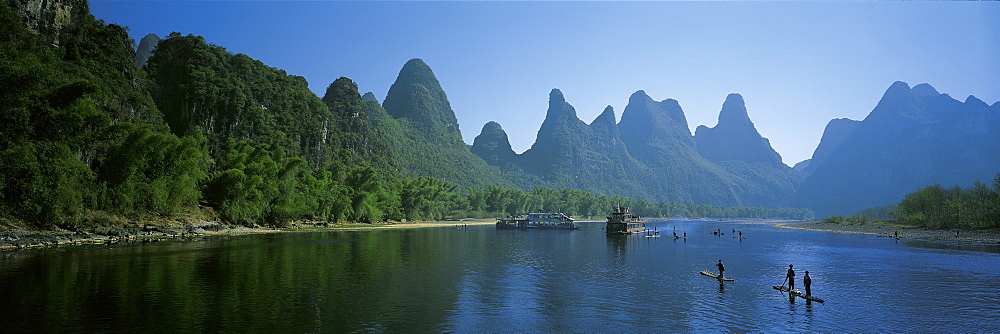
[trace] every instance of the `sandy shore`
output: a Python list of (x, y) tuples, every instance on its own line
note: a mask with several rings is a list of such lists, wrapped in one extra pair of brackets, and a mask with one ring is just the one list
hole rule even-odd
[(68, 231), (64, 230), (48, 231), (30, 231), (15, 229), (0, 232), (0, 252), (25, 249), (51, 247), (69, 245), (86, 245), (100, 244), (109, 245), (153, 242), (177, 238), (186, 238), (206, 236), (259, 234), (266, 233), (346, 231), (449, 227), (463, 227), (495, 224), (496, 219), (468, 219), (457, 221), (429, 222), (399, 222), (368, 224), (331, 224), (311, 222), (293, 222), (289, 228), (280, 229), (259, 227), (253, 228), (223, 225), (216, 222), (203, 222), (184, 226), (126, 225), (121, 227), (101, 228), (90, 231)]
[(895, 237), (897, 232), (900, 238), (911, 238), (920, 239), (991, 243), (1000, 243), (1000, 230), (937, 230), (913, 227), (904, 225), (887, 223), (843, 224), (826, 223), (821, 221), (798, 221), (796, 222), (784, 222), (771, 224), (775, 226), (781, 228), (817, 231), (864, 234), (888, 237)]

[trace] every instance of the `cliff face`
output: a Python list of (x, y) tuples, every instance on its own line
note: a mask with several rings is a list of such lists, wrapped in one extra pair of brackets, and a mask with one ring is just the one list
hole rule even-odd
[(140, 42), (136, 50), (135, 60), (137, 64), (140, 68), (144, 67), (161, 39), (155, 34), (150, 33), (143, 37)]
[(89, 7), (86, 0), (8, 0), (12, 2), (15, 12), (19, 14), (23, 19), (29, 31), (45, 36), (48, 41), (55, 45), (60, 45), (60, 34), (75, 22), (83, 15), (89, 15)]

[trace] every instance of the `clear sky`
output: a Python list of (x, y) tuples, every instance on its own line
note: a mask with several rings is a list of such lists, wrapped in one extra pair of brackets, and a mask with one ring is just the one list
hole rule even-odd
[(587, 124), (611, 104), (619, 118), (632, 92), (644, 90), (656, 100), (675, 98), (683, 108), (692, 132), (699, 125), (714, 126), (726, 95), (735, 92), (744, 96), (750, 118), (788, 165), (809, 158), (819, 142), (825, 125), (833, 118), (864, 119), (892, 82), (927, 83), (961, 101), (971, 94), (991, 104), (1000, 100), (1000, 2), (473, 2), (121, 1), (93, 0), (90, 10), (100, 20), (130, 27), (130, 35), (137, 41), (150, 32), (164, 37), (172, 31), (203, 36), (209, 42), (306, 78), (319, 97), (333, 80), (344, 75), (357, 82), (362, 93), (372, 91), (381, 101), (404, 63), (411, 58), (421, 58), (434, 70), (456, 113), (465, 140), (470, 144), (486, 122), (493, 120), (502, 124), (518, 154), (531, 146), (545, 115), (549, 90), (559, 88)]

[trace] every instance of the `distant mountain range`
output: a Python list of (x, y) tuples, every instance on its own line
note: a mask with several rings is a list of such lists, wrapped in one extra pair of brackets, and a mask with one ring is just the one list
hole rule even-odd
[[(633, 93), (618, 123), (614, 110), (609, 106), (589, 124), (579, 119), (575, 109), (558, 89), (551, 90), (546, 115), (532, 147), (519, 155), (513, 151), (501, 123), (487, 122), (470, 147), (462, 143), (455, 116), (431, 69), (417, 58), (406, 63), (386, 98), (384, 110), (395, 124), (384, 128), (401, 130), (407, 143), (397, 142), (394, 148), (402, 158), (398, 164), (409, 173), (439, 177), (466, 185), (502, 184), (528, 188), (534, 185), (575, 188), (603, 195), (617, 195), (654, 200), (732, 206), (795, 207), (812, 208), (818, 215), (851, 214), (863, 209), (897, 202), (907, 193), (931, 184), (967, 185), (976, 180), (988, 180), (1000, 170), (999, 104), (988, 105), (972, 96), (961, 103), (923, 83), (912, 88), (903, 82), (895, 82), (866, 120), (831, 119), (812, 158), (791, 168), (781, 162), (781, 157), (755, 128), (741, 94), (731, 94), (725, 98), (716, 127), (698, 126), (693, 136), (678, 100), (653, 101), (643, 90)], [(368, 101), (375, 108), (381, 108), (373, 98)]]
[(964, 102), (938, 92), (927, 83), (909, 87), (905, 82), (895, 82), (888, 89), (872, 112), (862, 121), (835, 119), (829, 123), (811, 160), (802, 170), (811, 173), (798, 189), (793, 205), (812, 208), (818, 216), (833, 214), (852, 214), (862, 209), (897, 203), (905, 194), (932, 184), (967, 186), (978, 180), (988, 183), (1000, 170), (1000, 103), (989, 105), (973, 96), (967, 97)]
[[(866, 208), (896, 203), (907, 193), (931, 184), (968, 185), (977, 180), (987, 181), (1000, 170), (1000, 104), (989, 105), (971, 96), (962, 103), (924, 83), (911, 88), (904, 82), (894, 82), (866, 120), (831, 119), (812, 158), (789, 168), (754, 126), (741, 94), (727, 95), (715, 127), (698, 126), (693, 136), (678, 100), (653, 101), (643, 90), (633, 93), (617, 124), (615, 111), (609, 106), (589, 124), (579, 119), (575, 109), (557, 88), (550, 92), (546, 117), (531, 148), (520, 154), (513, 151), (504, 128), (497, 122), (486, 123), (472, 145), (465, 144), (447, 97), (430, 67), (418, 58), (406, 62), (382, 104), (369, 93), (363, 97), (364, 119), (347, 130), (366, 138), (379, 135), (379, 155), (392, 161), (382, 164), (406, 175), (432, 176), (465, 186), (501, 185), (529, 189), (535, 186), (576, 188), (597, 194), (725, 206), (800, 207), (813, 209), (818, 216), (853, 213)], [(141, 43), (135, 59), (141, 65), (160, 38), (150, 34)]]
[(700, 127), (697, 135), (691, 135), (684, 113), (676, 100), (653, 101), (643, 90), (633, 94), (618, 124), (610, 106), (589, 125), (578, 118), (575, 110), (557, 88), (550, 93), (549, 108), (536, 140), (530, 149), (519, 155), (510, 150), (510, 145), (500, 125), (493, 123), (485, 127), (472, 146), (472, 151), (495, 167), (518, 168), (558, 187), (571, 187), (607, 195), (621, 195), (657, 200), (732, 206), (785, 206), (805, 175), (781, 163), (781, 158), (758, 133), (749, 118), (742, 99), (738, 94), (732, 94), (722, 108), (719, 125), (714, 128)]

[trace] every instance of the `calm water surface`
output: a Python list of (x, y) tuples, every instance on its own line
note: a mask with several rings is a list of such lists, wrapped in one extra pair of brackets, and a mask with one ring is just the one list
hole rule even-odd
[[(117, 247), (92, 246), (0, 253), (0, 314), (3, 332), (434, 332), (656, 332), (697, 331), (772, 332), (999, 332), (1000, 324), (1000, 246), (938, 242), (780, 229), (763, 224), (663, 221), (648, 224), (664, 234), (687, 231), (689, 239), (605, 236), (602, 223), (586, 223), (577, 231), (497, 231), (492, 226), (356, 232), (300, 233), (207, 238), (200, 241), (173, 241)], [(781, 283), (788, 264), (794, 264), (799, 276), (807, 269), (813, 278), (813, 294), (827, 301), (820, 304), (792, 298), (770, 288)], [(720, 258), (726, 265), (727, 275), (737, 280), (723, 285), (697, 272), (713, 269)], [(746, 240), (732, 238), (732, 229), (742, 230)], [(722, 237), (711, 234), (717, 227), (726, 233)]]

